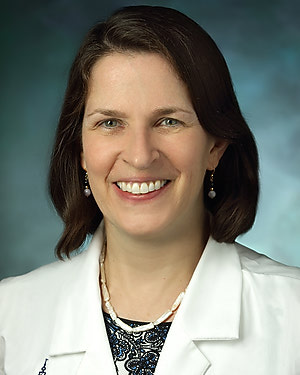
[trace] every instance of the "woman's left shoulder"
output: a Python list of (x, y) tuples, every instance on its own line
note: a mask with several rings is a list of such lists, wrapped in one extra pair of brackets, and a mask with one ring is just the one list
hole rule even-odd
[(265, 276), (269, 279), (280, 279), (288, 281), (290, 280), (294, 280), (294, 282), (300, 286), (300, 268), (283, 264), (270, 258), (264, 254), (255, 251), (243, 245), (236, 242), (234, 246), (240, 259), (241, 267), (243, 272), (253, 275), (261, 276)]

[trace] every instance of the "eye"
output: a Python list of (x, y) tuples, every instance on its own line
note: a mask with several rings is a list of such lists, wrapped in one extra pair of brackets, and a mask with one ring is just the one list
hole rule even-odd
[(166, 118), (164, 119), (159, 123), (162, 125), (168, 127), (175, 127), (182, 124), (182, 122), (176, 119), (170, 118)]
[(120, 126), (120, 122), (118, 120), (114, 119), (109, 119), (107, 120), (99, 121), (96, 125), (96, 127), (101, 127), (101, 128), (106, 130), (115, 129), (119, 127)]
[(106, 129), (113, 129), (119, 126), (120, 125), (118, 121), (119, 120), (113, 119), (107, 119), (109, 120), (105, 120), (98, 123), (98, 126), (100, 126)]

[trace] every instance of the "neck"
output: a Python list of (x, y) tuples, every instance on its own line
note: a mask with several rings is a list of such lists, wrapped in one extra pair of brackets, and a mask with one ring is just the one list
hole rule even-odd
[(126, 234), (116, 231), (115, 228), (107, 228), (107, 257), (106, 261), (107, 267), (113, 267), (125, 272), (130, 271), (129, 276), (134, 277), (142, 274), (144, 278), (148, 276), (158, 275), (164, 270), (168, 269), (169, 272), (178, 275), (178, 271), (182, 270), (185, 274), (187, 265), (195, 266), (199, 260), (208, 238), (207, 233), (199, 230), (193, 230), (193, 228), (188, 228), (184, 233), (174, 235), (169, 238), (158, 237), (154, 238), (136, 237), (132, 237)]
[(189, 225), (181, 231), (175, 231), (172, 236), (143, 237), (131, 236), (106, 223), (107, 249), (105, 264), (107, 283), (111, 297), (111, 301), (118, 316), (135, 320), (152, 321), (171, 306), (178, 294), (185, 290), (204, 249), (208, 238), (207, 231), (199, 229), (199, 225)]

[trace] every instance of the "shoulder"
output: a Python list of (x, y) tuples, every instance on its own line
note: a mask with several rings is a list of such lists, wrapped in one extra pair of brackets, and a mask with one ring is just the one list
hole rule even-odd
[(243, 298), (247, 305), (256, 306), (263, 310), (268, 310), (271, 306), (273, 311), (281, 311), (281, 314), (288, 316), (293, 320), (295, 319), (295, 312), (300, 315), (300, 269), (296, 267), (288, 266), (271, 259), (265, 255), (259, 253), (239, 244), (234, 244), (240, 260), (242, 275), (242, 282)]
[(62, 278), (66, 278), (74, 272), (76, 268), (76, 264), (80, 263), (80, 258), (82, 258), (82, 254), (79, 254), (70, 259), (63, 260), (59, 260), (50, 264), (45, 265), (25, 274), (19, 276), (11, 277), (1, 280), (0, 285), (0, 297), (7, 293), (9, 294), (15, 290), (16, 291), (27, 290), (29, 287), (31, 291), (38, 289), (51, 287), (52, 288), (62, 280)]
[[(102, 245), (102, 228), (100, 227), (93, 237), (87, 249), (69, 259), (61, 261), (57, 261), (39, 268), (26, 274), (19, 276), (5, 279), (0, 282), (0, 326), (4, 321), (9, 320), (10, 311), (14, 314), (23, 314), (26, 309), (33, 311), (45, 311), (52, 309), (67, 296), (73, 296), (76, 290), (81, 290), (90, 280), (90, 274), (97, 274), (99, 266), (99, 256)], [(19, 306), (23, 306), (20, 312)]]
[(63, 316), (62, 312), (72, 296), (76, 295), (74, 292), (78, 287), (79, 282), (77, 280), (79, 269), (82, 264), (85, 257), (85, 252), (69, 260), (60, 261), (41, 267), (33, 271), (23, 275), (6, 279), (0, 282), (0, 340), (4, 340), (5, 346), (5, 359), (8, 364), (13, 364), (14, 359), (25, 361), (25, 368), (29, 371), (38, 371), (31, 368), (37, 366), (38, 361), (40, 369), (49, 350), (52, 340), (53, 333), (57, 324)]
[[(73, 258), (62, 261), (58, 261), (41, 267), (24, 275), (13, 277), (5, 279), (0, 282), (0, 328), (15, 315), (26, 315), (28, 310), (42, 311), (48, 309), (55, 304), (63, 288), (73, 283), (85, 257), (85, 251), (81, 254), (77, 255)], [(22, 309), (20, 310), (21, 305)]]
[(273, 341), (282, 342), (291, 356), (296, 355), (294, 349), (299, 346), (300, 328), (298, 323), (300, 314), (300, 269), (296, 267), (288, 266), (275, 261), (264, 255), (256, 252), (242, 245), (236, 244), (234, 246), (240, 259), (242, 279), (242, 310), (244, 335), (251, 336), (253, 332), (261, 333), (261, 327), (264, 327), (264, 337), (269, 343), (269, 349)]
[(15, 358), (24, 361), (28, 373), (37, 373), (39, 370), (33, 370), (34, 365), (40, 369), (45, 358), (51, 351), (52, 345), (58, 345), (57, 342), (72, 343), (69, 339), (81, 334), (81, 330), (74, 330), (72, 325), (81, 328), (84, 323), (86, 312), (92, 310), (85, 307), (99, 304), (98, 282), (99, 270), (99, 259), (102, 243), (102, 237), (95, 235), (87, 249), (72, 258), (46, 265), (24, 275), (3, 280), (0, 284), (0, 345), (4, 339), (5, 345), (5, 360), (13, 365)]
[(280, 277), (289, 279), (294, 279), (300, 283), (300, 268), (291, 266), (285, 265), (272, 259), (265, 255), (255, 251), (249, 248), (238, 243), (233, 243), (236, 250), (240, 260), (242, 271), (247, 272), (251, 274), (264, 275), (272, 277)]

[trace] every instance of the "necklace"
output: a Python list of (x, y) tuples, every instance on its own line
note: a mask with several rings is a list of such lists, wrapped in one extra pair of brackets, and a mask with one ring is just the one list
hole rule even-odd
[(164, 322), (173, 315), (180, 305), (182, 301), (186, 291), (181, 292), (176, 299), (170, 309), (163, 313), (159, 318), (152, 322), (142, 325), (136, 327), (132, 327), (127, 324), (120, 319), (115, 312), (113, 307), (110, 302), (110, 296), (108, 288), (106, 284), (106, 280), (104, 264), (105, 256), (105, 251), (102, 251), (100, 257), (100, 285), (105, 305), (108, 311), (110, 316), (115, 323), (121, 328), (129, 333), (142, 332), (149, 330), (153, 328), (163, 322)]

